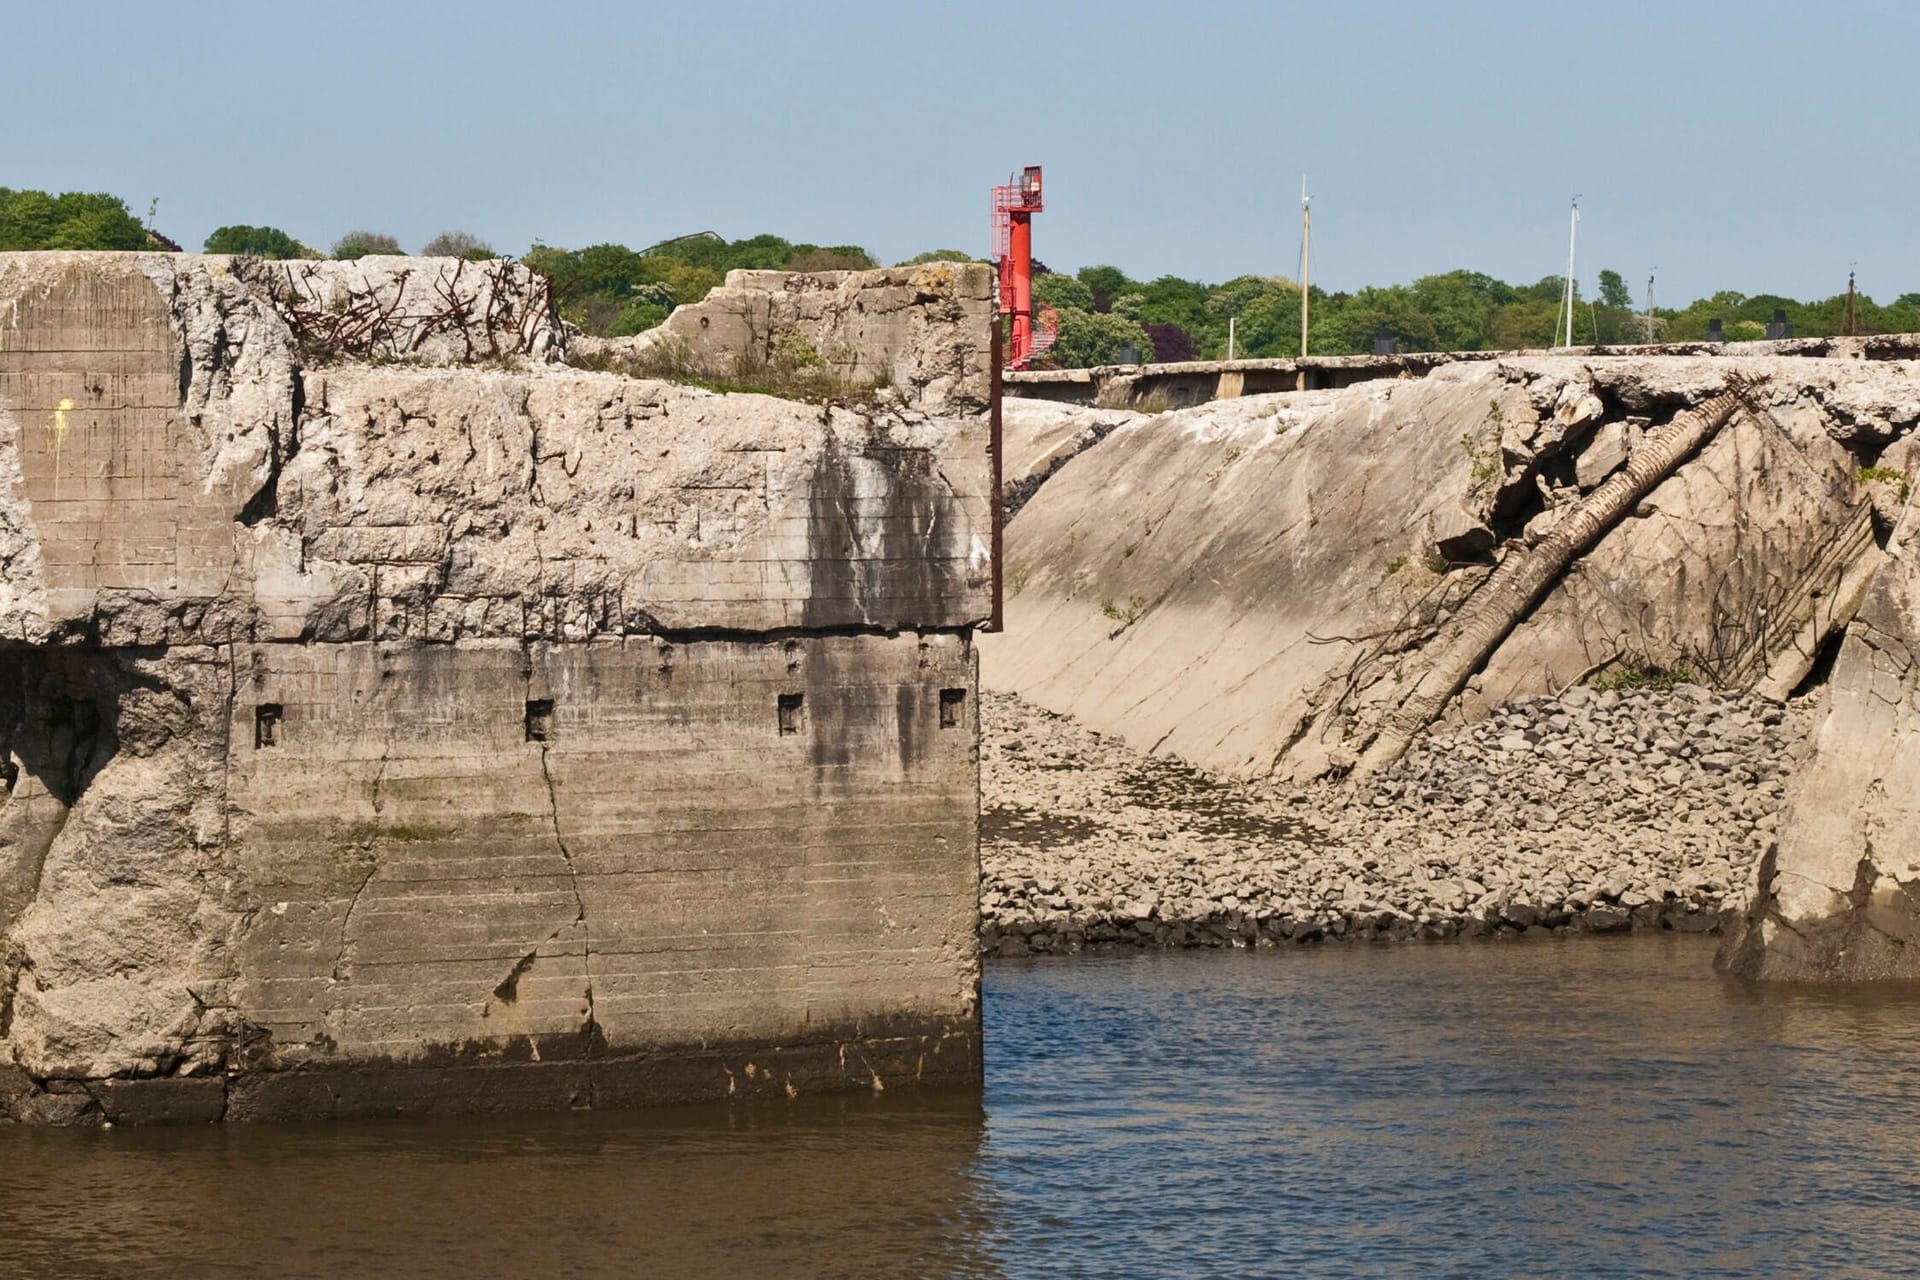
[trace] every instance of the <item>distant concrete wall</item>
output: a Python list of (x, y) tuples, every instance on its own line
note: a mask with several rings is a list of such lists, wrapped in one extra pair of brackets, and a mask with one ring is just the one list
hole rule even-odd
[(1920, 334), (1846, 338), (1816, 338), (1718, 344), (1701, 342), (1632, 346), (1564, 348), (1546, 352), (1494, 351), (1426, 352), (1373, 355), (1257, 358), (1049, 370), (1023, 370), (1005, 374), (1008, 396), (1117, 408), (1175, 409), (1245, 395), (1295, 391), (1337, 390), (1371, 381), (1420, 377), (1449, 364), (1505, 360), (1525, 354), (1553, 354), (1580, 357), (1616, 357), (1640, 355), (1756, 357), (1781, 356), (1875, 360), (1907, 360), (1920, 356)]
[(479, 368), (438, 367), (467, 349), (459, 313), (426, 318), (420, 360), (367, 365), (349, 348), (316, 365), (255, 263), (154, 255), (0, 255), (0, 734), (9, 792), (0, 809), (0, 1114), (47, 1122), (271, 1117), (591, 1105), (977, 1080), (977, 765), (973, 631), (992, 605), (987, 418), (954, 392), (912, 421), (557, 368), (532, 349)]

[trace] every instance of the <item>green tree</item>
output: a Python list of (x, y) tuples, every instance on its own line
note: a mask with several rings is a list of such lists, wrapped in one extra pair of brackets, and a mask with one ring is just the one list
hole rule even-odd
[(1289, 355), (1298, 354), (1299, 316), (1299, 286), (1283, 277), (1241, 276), (1209, 289), (1200, 319), (1186, 329), (1201, 358), (1223, 358), (1226, 354), (1229, 320), (1233, 320), (1234, 350), (1238, 357)]
[(1049, 305), (1063, 309), (1069, 308), (1091, 312), (1095, 310), (1093, 293), (1089, 286), (1072, 276), (1056, 273), (1049, 273), (1035, 278), (1032, 287), (1035, 305)]
[(1340, 305), (1328, 309), (1327, 319), (1313, 321), (1314, 332), (1320, 340), (1314, 343), (1315, 354), (1325, 349), (1343, 353), (1370, 352), (1375, 335), (1385, 334), (1403, 351), (1430, 351), (1439, 349), (1439, 337), (1433, 319), (1420, 310), (1415, 293), (1408, 286), (1366, 287), (1340, 300)]
[(1204, 324), (1209, 291), (1206, 285), (1176, 277), (1164, 276), (1136, 289), (1143, 295), (1140, 313), (1142, 323), (1169, 323), (1179, 325), (1190, 333)]
[(1095, 265), (1082, 268), (1077, 274), (1077, 278), (1090, 289), (1093, 299), (1093, 310), (1105, 312), (1112, 309), (1113, 300), (1123, 295), (1138, 291), (1138, 286), (1118, 268), (1110, 265)]
[(1549, 347), (1556, 343), (1554, 331), (1560, 316), (1560, 299), (1545, 300), (1534, 297), (1524, 297), (1495, 311), (1491, 323), (1492, 350), (1513, 350)]
[(1435, 349), (1446, 351), (1472, 351), (1488, 349), (1492, 342), (1492, 317), (1497, 307), (1513, 302), (1516, 295), (1511, 287), (1482, 273), (1457, 270), (1443, 274), (1420, 277), (1412, 285), (1410, 305), (1430, 318), (1434, 335)]
[(254, 226), (236, 224), (218, 228), (206, 238), (203, 247), (205, 253), (251, 256), (266, 259), (294, 259), (306, 256), (305, 247), (282, 230), (269, 226)]
[(0, 251), (59, 250), (138, 250), (153, 244), (146, 229), (119, 198), (102, 193), (66, 193), (56, 196), (43, 191), (0, 188)]
[(1632, 310), (1632, 298), (1624, 279), (1618, 272), (1610, 269), (1603, 269), (1598, 275), (1599, 302), (1603, 305), (1622, 310)]
[(1058, 310), (1058, 338), (1046, 354), (1048, 360), (1062, 368), (1088, 367), (1117, 363), (1127, 348), (1131, 348), (1143, 362), (1154, 359), (1153, 342), (1139, 324), (1120, 317), (1074, 308)]

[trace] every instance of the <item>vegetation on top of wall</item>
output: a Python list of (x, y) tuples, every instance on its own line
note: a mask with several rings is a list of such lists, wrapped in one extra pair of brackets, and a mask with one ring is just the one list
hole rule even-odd
[(571, 250), (536, 244), (521, 261), (550, 279), (563, 316), (589, 334), (619, 337), (639, 333), (658, 325), (675, 306), (701, 300), (733, 269), (816, 271), (870, 269), (878, 264), (859, 246), (818, 246), (765, 234), (733, 242), (705, 233), (681, 237), (639, 251), (612, 243)]
[(362, 230), (348, 232), (335, 242), (330, 256), (337, 260), (352, 260), (371, 255), (398, 255), (404, 252), (395, 237), (383, 233)]
[(494, 259), (500, 256), (490, 245), (471, 233), (459, 230), (442, 231), (421, 249), (422, 256), (459, 258), (469, 261), (485, 261)]
[(243, 255), (272, 260), (307, 259), (321, 257), (318, 252), (299, 242), (285, 232), (276, 227), (236, 224), (219, 228), (209, 235), (202, 246), (205, 253)]
[(789, 331), (775, 334), (766, 348), (738, 352), (715, 358), (698, 353), (684, 336), (670, 332), (657, 336), (638, 351), (597, 352), (573, 357), (574, 367), (696, 386), (717, 392), (766, 394), (783, 399), (819, 404), (873, 405), (890, 384), (883, 373), (862, 380), (853, 376), (854, 352), (850, 349), (819, 351), (801, 332)]
[(156, 244), (141, 221), (130, 212), (122, 200), (108, 194), (71, 192), (53, 196), (47, 192), (0, 187), (0, 251), (65, 250), (143, 250)]

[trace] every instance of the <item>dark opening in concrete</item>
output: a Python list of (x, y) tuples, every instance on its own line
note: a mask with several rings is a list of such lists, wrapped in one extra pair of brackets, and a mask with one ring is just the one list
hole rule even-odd
[(265, 703), (256, 705), (255, 724), (255, 749), (280, 746), (280, 728), (284, 713), (282, 704), (274, 703)]
[(939, 704), (939, 717), (940, 727), (945, 729), (958, 727), (961, 723), (966, 692), (964, 688), (947, 688), (940, 691)]
[(781, 735), (799, 734), (803, 708), (804, 696), (799, 693), (785, 693), (778, 695), (777, 702), (778, 730)]
[(526, 701), (525, 734), (527, 742), (546, 742), (552, 740), (553, 730), (554, 703), (552, 699), (535, 699)]

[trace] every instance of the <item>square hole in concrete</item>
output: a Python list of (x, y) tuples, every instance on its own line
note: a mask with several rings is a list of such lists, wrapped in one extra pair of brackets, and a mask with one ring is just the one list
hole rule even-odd
[(554, 728), (554, 703), (552, 699), (535, 699), (526, 701), (525, 720), (525, 737), (527, 742), (546, 742), (552, 740)]
[(279, 746), (281, 738), (281, 727), (284, 716), (283, 705), (276, 703), (265, 703), (256, 705), (255, 726), (255, 749)]
[(939, 703), (939, 726), (944, 729), (957, 727), (962, 723), (963, 707), (967, 691), (962, 688), (948, 688), (940, 690)]
[(804, 697), (801, 693), (785, 693), (778, 695), (777, 704), (778, 730), (781, 735), (791, 735), (800, 733), (803, 713)]

